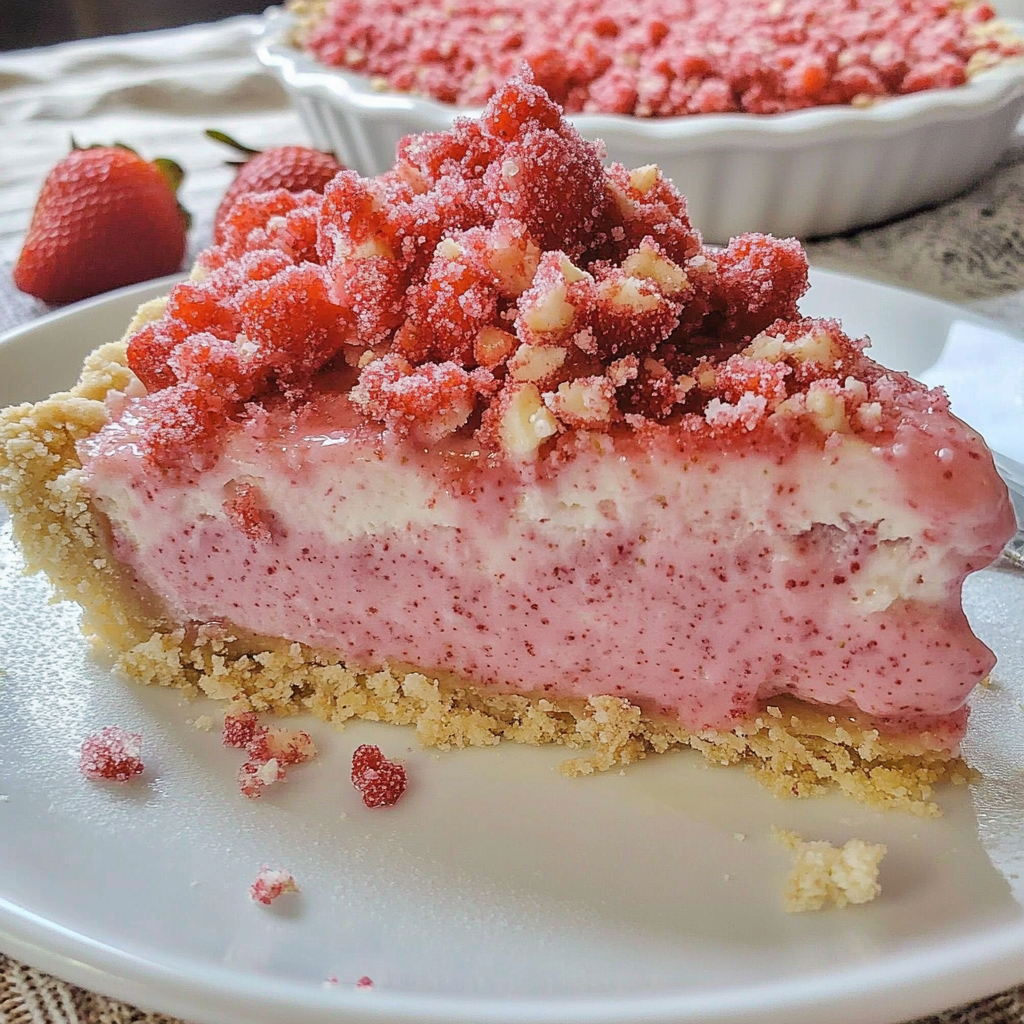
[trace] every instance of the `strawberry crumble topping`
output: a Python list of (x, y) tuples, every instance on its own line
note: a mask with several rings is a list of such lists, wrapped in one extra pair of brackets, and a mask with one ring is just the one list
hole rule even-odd
[(264, 866), (260, 870), (250, 888), (249, 893), (252, 900), (268, 906), (285, 893), (298, 893), (300, 890), (292, 874), (286, 870), (274, 869)]
[(365, 744), (357, 748), (352, 756), (351, 780), (354, 787), (361, 792), (364, 804), (369, 808), (392, 806), (396, 804), (405, 792), (407, 787), (407, 775), (403, 764), (386, 759), (378, 746)]
[(477, 107), (502, 90), (505, 79), (525, 60), (544, 89), (569, 112), (604, 112), (650, 117), (738, 111), (767, 114), (831, 104), (862, 104), (883, 97), (963, 84), (972, 71), (1021, 52), (1021, 42), (996, 27), (994, 9), (986, 2), (902, 0), (678, 0), (597, 0), (584, 4), (559, 5), (541, 0), (504, 0), (440, 5), (424, 0), (332, 0), (304, 43), (319, 62), (370, 77), (376, 87), (428, 96), (460, 106)]
[(231, 713), (225, 716), (221, 740), (225, 746), (245, 749), (247, 758), (240, 769), (238, 777), (241, 793), (250, 798), (258, 798), (266, 787), (285, 778), (288, 767), (314, 759), (317, 752), (312, 738), (304, 731), (262, 725), (253, 711)]
[[(247, 422), (258, 432), (262, 411), (282, 401), (297, 411), (325, 381), (347, 393), (356, 415), (391, 438), (430, 443), (471, 434), (483, 455), (528, 462), (553, 446), (567, 457), (575, 433), (627, 429), (642, 438), (673, 422), (683, 437), (791, 433), (812, 422), (802, 395), (814, 384), (844, 408), (831, 429), (868, 432), (886, 429), (887, 414), (857, 416), (862, 405), (881, 409), (920, 387), (859, 369), (860, 346), (831, 322), (800, 319), (796, 303), (807, 287), (807, 261), (797, 242), (753, 234), (734, 239), (725, 250), (706, 247), (687, 218), (685, 201), (655, 166), (602, 168), (600, 146), (584, 141), (526, 72), (496, 93), (478, 122), (460, 121), (451, 132), (405, 138), (394, 169), (372, 180), (344, 170), (320, 194), (279, 191), (242, 197), (225, 224), (225, 242), (202, 253), (194, 279), (173, 289), (162, 317), (141, 328), (128, 342), (128, 362), (150, 393), (123, 420), (145, 458), (162, 468), (199, 469), (217, 457), (214, 442), (225, 419)], [(249, 540), (267, 543), (275, 529), (256, 484), (239, 479), (224, 497), (224, 511)]]
[(254, 738), (258, 730), (262, 728), (259, 722), (258, 717), (254, 712), (248, 711), (246, 712), (237, 712), (225, 715), (222, 731), (222, 741), (224, 746), (244, 749)]
[(80, 758), (80, 770), (88, 779), (126, 782), (143, 772), (144, 766), (141, 758), (142, 736), (115, 725), (109, 726), (89, 735), (82, 743)]

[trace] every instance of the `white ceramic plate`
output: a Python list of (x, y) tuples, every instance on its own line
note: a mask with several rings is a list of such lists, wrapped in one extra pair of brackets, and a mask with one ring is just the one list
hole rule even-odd
[[(837, 797), (797, 802), (774, 799), (739, 770), (707, 768), (698, 756), (670, 755), (587, 780), (568, 780), (555, 771), (561, 752), (511, 746), (442, 754), (419, 750), (407, 730), (361, 723), (340, 733), (309, 722), (323, 753), (258, 802), (240, 797), (234, 779), (242, 755), (189, 723), (214, 706), (186, 704), (178, 694), (113, 682), (102, 656), (89, 655), (77, 633), (74, 608), (48, 604), (44, 581), (21, 577), (5, 519), (0, 530), (0, 832), (0, 950), (87, 987), (205, 1024), (322, 1024), (327, 1021), (452, 1022), (713, 1022), (739, 1024), (889, 1024), (1024, 982), (1024, 643), (1016, 619), (1024, 598), (1024, 578), (990, 569), (971, 580), (966, 598), (975, 627), (1001, 657), (994, 688), (978, 692), (966, 753), (985, 775), (973, 788), (941, 793), (945, 816), (934, 821), (872, 810)], [(166, 288), (166, 283), (131, 289), (40, 320), (0, 344), (0, 405), (71, 384), (83, 352), (120, 332), (136, 303)], [(978, 322), (930, 299), (831, 274), (816, 273), (806, 308), (845, 316), (852, 331), (872, 329), (884, 360), (919, 371), (934, 362), (952, 325)], [(789, 855), (769, 839), (772, 824), (838, 843), (855, 836), (888, 844), (881, 899), (865, 907), (787, 916), (779, 903)], [(89, 783), (76, 770), (82, 736), (111, 722), (143, 732), (147, 771), (128, 788)], [(394, 810), (365, 810), (347, 779), (350, 751), (365, 740), (405, 759), (412, 782), (408, 796)], [(263, 863), (292, 870), (303, 892), (268, 909), (249, 902), (246, 888)], [(369, 991), (354, 988), (364, 974), (376, 983)]]

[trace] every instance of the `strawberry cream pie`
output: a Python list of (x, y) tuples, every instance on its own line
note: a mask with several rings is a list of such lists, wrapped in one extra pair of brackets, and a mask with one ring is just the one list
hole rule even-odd
[(600, 148), (582, 140), (540, 88), (519, 77), (497, 92), (479, 120), (402, 141), (393, 170), (371, 180), (345, 170), (321, 194), (276, 192), (241, 198), (226, 222), (223, 243), (202, 253), (190, 280), (140, 310), (123, 341), (96, 350), (74, 391), (3, 413), (0, 477), (30, 568), (46, 570), (60, 594), (83, 604), (85, 631), (113, 648), (130, 676), (220, 697), (254, 710), (310, 711), (337, 724), (354, 717), (410, 724), (431, 745), (561, 742), (580, 751), (566, 769), (579, 774), (687, 744), (715, 762), (746, 762), (778, 793), (803, 795), (834, 785), (859, 798), (927, 812), (933, 783), (966, 775), (957, 755), (969, 694), (995, 661), (967, 624), (959, 599), (964, 576), (992, 562), (1015, 527), (1011, 506), (982, 439), (949, 413), (945, 396), (872, 362), (835, 321), (803, 319), (796, 305), (808, 282), (799, 244), (751, 234), (712, 251), (688, 224), (685, 202), (656, 167), (602, 167)]

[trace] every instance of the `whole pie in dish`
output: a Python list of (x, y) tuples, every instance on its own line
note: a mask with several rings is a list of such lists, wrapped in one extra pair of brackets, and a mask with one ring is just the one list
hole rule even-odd
[(308, 711), (338, 724), (355, 717), (414, 725), (422, 742), (443, 747), (514, 740), (580, 748), (566, 769), (582, 774), (677, 746), (693, 746), (713, 762), (746, 762), (778, 793), (805, 795), (833, 785), (859, 798), (928, 813), (934, 783), (966, 776), (956, 750), (966, 722), (965, 699), (995, 661), (971, 630), (959, 604), (962, 579), (993, 560), (1015, 527), (1008, 497), (981, 437), (950, 414), (944, 395), (873, 363), (835, 321), (803, 319), (796, 304), (807, 285), (807, 262), (797, 242), (750, 234), (711, 250), (690, 226), (684, 200), (654, 166), (602, 168), (600, 147), (583, 140), (539, 87), (513, 78), (474, 121), (402, 142), (394, 168), (372, 180), (342, 171), (323, 194), (272, 192), (241, 199), (229, 217), (224, 243), (201, 254), (191, 278), (140, 311), (123, 340), (94, 351), (74, 391), (3, 413), (0, 479), (27, 562), (83, 607), (83, 630), (114, 650), (130, 677), (232, 700), (255, 710)]
[(289, 0), (287, 6), (296, 20), (295, 41), (322, 65), (362, 76), (377, 90), (413, 94), (464, 108), (478, 108), (500, 90), (505, 79), (525, 61), (549, 95), (571, 113), (599, 113), (659, 117), (740, 112), (765, 115), (828, 105), (861, 106), (930, 89), (960, 87), (978, 72), (1024, 53), (1022, 40), (985, 0), (701, 0), (593, 0), (585, 4), (560, 5), (541, 0), (480, 0), (439, 5), (431, 0)]

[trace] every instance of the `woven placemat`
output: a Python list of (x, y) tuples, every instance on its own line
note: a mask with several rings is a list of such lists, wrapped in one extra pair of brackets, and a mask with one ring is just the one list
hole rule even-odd
[(0, 954), (0, 1024), (183, 1024), (162, 1014), (149, 1013), (125, 1004), (70, 985)]

